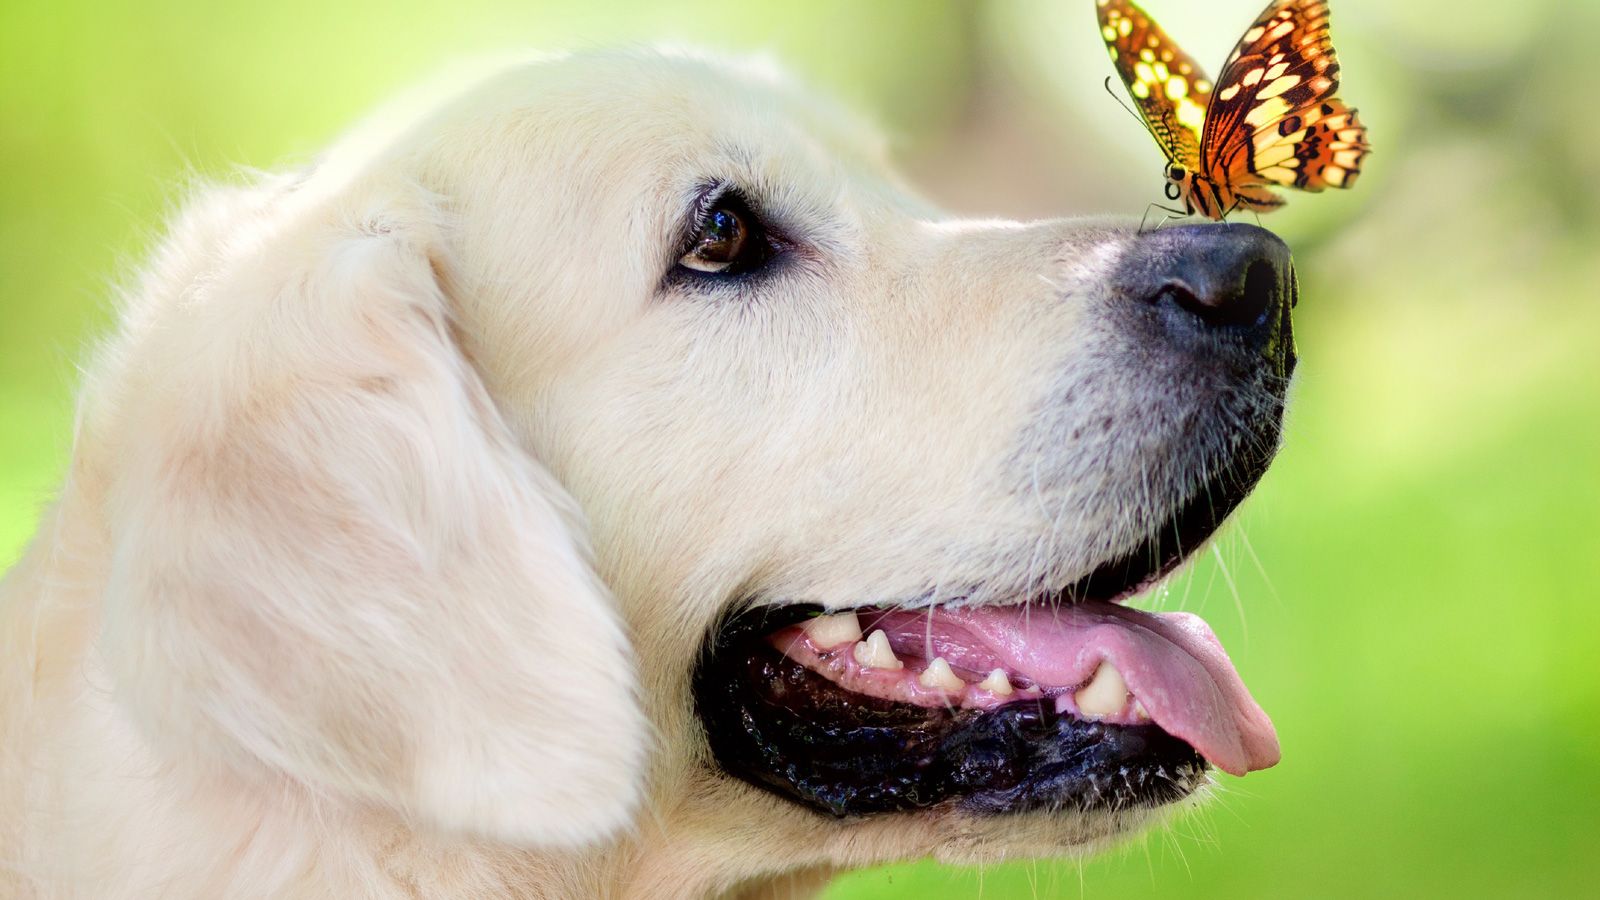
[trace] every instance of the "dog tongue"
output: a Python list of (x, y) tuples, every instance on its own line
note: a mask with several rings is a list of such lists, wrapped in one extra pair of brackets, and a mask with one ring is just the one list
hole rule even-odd
[(1088, 602), (1054, 608), (1028, 607), (939, 608), (933, 613), (897, 613), (912, 621), (883, 622), (878, 626), (931, 641), (970, 660), (967, 665), (981, 672), (988, 657), (1045, 688), (1077, 688), (1091, 679), (1102, 660), (1109, 660), (1122, 675), (1130, 691), (1160, 728), (1187, 742), (1214, 765), (1236, 776), (1271, 767), (1281, 758), (1278, 740), (1270, 719), (1252, 697), (1213, 632), (1201, 618), (1187, 613), (1151, 613), (1103, 602)]

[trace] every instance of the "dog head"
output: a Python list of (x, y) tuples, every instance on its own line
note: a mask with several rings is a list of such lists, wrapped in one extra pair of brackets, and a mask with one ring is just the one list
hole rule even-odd
[(719, 887), (764, 872), (928, 855), (968, 859), (1069, 852), (1138, 827), (1203, 784), (1208, 763), (1239, 774), (1277, 761), (1272, 729), (1201, 621), (1131, 612), (1116, 603), (1180, 566), (1246, 495), (1274, 455), (1291, 368), (1294, 277), (1284, 244), (1249, 225), (1182, 226), (1140, 235), (1122, 221), (953, 221), (902, 189), (857, 121), (762, 70), (646, 52), (576, 56), (513, 68), (383, 139), (354, 138), (305, 174), (234, 196), (175, 241), (133, 308), (84, 427), (103, 431), (116, 552), (103, 645), (130, 707), (151, 736), (192, 759), (394, 811), (420, 826), (613, 860), (674, 859), (658, 870)]

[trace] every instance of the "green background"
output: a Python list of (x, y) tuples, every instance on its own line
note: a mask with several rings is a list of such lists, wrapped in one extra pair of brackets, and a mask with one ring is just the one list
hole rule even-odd
[[(1297, 323), (1303, 358), (1283, 456), (1215, 551), (1148, 603), (1206, 614), (1282, 733), (1284, 763), (1242, 780), (1224, 777), (1213, 801), (1128, 847), (1094, 859), (955, 868), (920, 862), (850, 875), (829, 897), (1107, 897), (1600, 896), (1600, 878), (1600, 190), (1592, 44), (1600, 29), (1598, 4), (1548, 0), (1463, 4), (1441, 0), (1334, 0), (1334, 32), (1345, 67), (1344, 96), (1363, 111), (1377, 149), (1355, 191), (1298, 197), (1267, 222), (1294, 246), (1304, 290)], [(189, 182), (301, 162), (373, 103), (455, 58), (490, 51), (668, 40), (771, 55), (884, 122), (918, 187), (958, 213), (1029, 217), (1112, 211), (1138, 215), (1160, 192), (1157, 149), (1100, 87), (1108, 68), (1087, 0), (1050, 2), (540, 3), (485, 0), (238, 4), (177, 0), (121, 4), (4, 2), (0, 22), (0, 566), (17, 556), (67, 458), (77, 359), (111, 320), (113, 289), (136, 268)], [(1200, 60), (1221, 61), (1261, 0), (1149, 0), (1148, 5)]]

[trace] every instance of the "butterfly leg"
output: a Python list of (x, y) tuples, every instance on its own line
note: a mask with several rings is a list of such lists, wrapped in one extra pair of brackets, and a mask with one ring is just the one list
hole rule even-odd
[(1138, 234), (1142, 235), (1146, 233), (1146, 225), (1152, 210), (1160, 210), (1167, 214), (1161, 219), (1151, 231), (1157, 231), (1169, 221), (1175, 218), (1182, 218), (1188, 215), (1187, 211), (1164, 206), (1156, 203), (1151, 203), (1146, 209), (1140, 223)]
[(1246, 209), (1256, 221), (1256, 226), (1264, 228), (1260, 216), (1260, 208), (1252, 205), (1245, 205), (1243, 198), (1239, 198), (1223, 215), (1221, 221), (1226, 222), (1228, 216), (1242, 207)]

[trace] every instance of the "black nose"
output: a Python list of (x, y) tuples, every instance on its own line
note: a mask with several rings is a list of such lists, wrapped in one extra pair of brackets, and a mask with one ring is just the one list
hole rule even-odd
[(1295, 283), (1290, 250), (1279, 238), (1259, 227), (1240, 224), (1175, 226), (1140, 236), (1124, 261), (1125, 285), (1137, 299), (1163, 309), (1179, 328), (1214, 333), (1233, 333), (1248, 337), (1264, 337), (1287, 328), (1288, 310), (1295, 298)]

